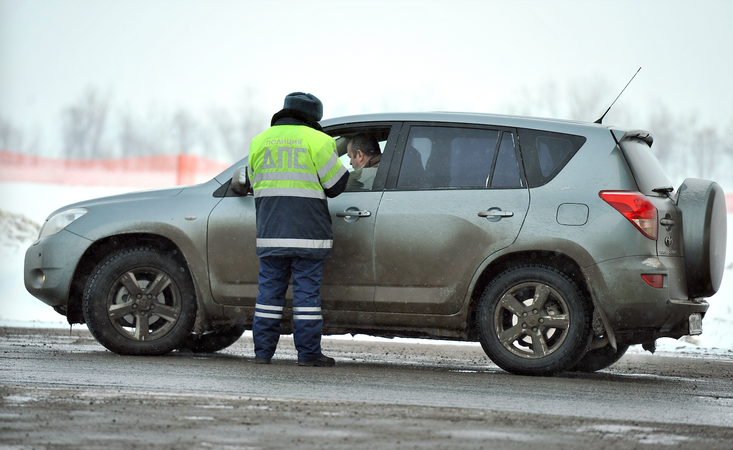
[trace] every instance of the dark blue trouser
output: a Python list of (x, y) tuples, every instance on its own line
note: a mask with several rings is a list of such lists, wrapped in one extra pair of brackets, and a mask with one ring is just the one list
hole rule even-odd
[(256, 356), (269, 359), (274, 355), (280, 335), (280, 325), (288, 283), (292, 273), (294, 294), (293, 307), (294, 339), (299, 361), (316, 359), (321, 356), (321, 334), (323, 322), (321, 308), (320, 290), (323, 272), (324, 260), (295, 257), (265, 257), (260, 259), (259, 280), (259, 293), (257, 297), (253, 325), (253, 334)]

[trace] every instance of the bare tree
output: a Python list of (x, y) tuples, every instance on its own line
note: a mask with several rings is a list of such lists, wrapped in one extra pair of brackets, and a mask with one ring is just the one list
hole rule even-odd
[(659, 105), (655, 112), (651, 113), (648, 120), (648, 127), (654, 138), (654, 143), (652, 146), (652, 151), (657, 157), (660, 163), (671, 178), (685, 177), (684, 172), (688, 164), (688, 156), (685, 150), (687, 147), (688, 131), (685, 131), (684, 120), (674, 116), (670, 110), (665, 105)]
[[(694, 177), (724, 180), (730, 179), (731, 160), (733, 160), (733, 120), (728, 131), (720, 131), (712, 127), (699, 125), (695, 115), (673, 112), (664, 105), (659, 105), (656, 110), (644, 117), (629, 114), (622, 97), (604, 120), (605, 124), (612, 123), (623, 127), (646, 128), (654, 137), (654, 144), (652, 150), (672, 180), (680, 180), (686, 177)], [(549, 81), (537, 90), (523, 89), (506, 108), (510, 113), (535, 116), (542, 116), (590, 121), (597, 119), (611, 103), (618, 93), (611, 88), (606, 80), (595, 79), (588, 81), (576, 81), (564, 88), (553, 81)]]
[(174, 148), (176, 153), (181, 154), (193, 154), (192, 150), (197, 143), (198, 135), (198, 126), (192, 115), (187, 111), (183, 109), (179, 109), (172, 118), (172, 136), (174, 140)]
[[(239, 108), (233, 109), (213, 107), (203, 121), (185, 109), (178, 109), (172, 116), (168, 113), (149, 113), (145, 118), (129, 110), (110, 116), (110, 95), (102, 95), (95, 89), (87, 88), (76, 103), (62, 110), (64, 156), (68, 158), (83, 158), (171, 154), (197, 154), (212, 157), (218, 156), (234, 161), (246, 155), (252, 138), (267, 127), (270, 115), (261, 109), (257, 91), (252, 88), (244, 88)], [(675, 113), (663, 105), (644, 117), (630, 113), (622, 97), (603, 121), (624, 127), (645, 128), (653, 134), (655, 141), (652, 150), (673, 180), (691, 176), (727, 181), (733, 168), (733, 119), (726, 130), (699, 126), (694, 114)], [(602, 77), (571, 82), (566, 88), (551, 80), (535, 90), (523, 89), (503, 110), (516, 114), (592, 121), (599, 118), (618, 93)], [(402, 93), (387, 94), (374, 100), (385, 110), (422, 109), (441, 109), (438, 94), (409, 99)], [(0, 148), (17, 151), (38, 153), (39, 139), (28, 142), (23, 131), (12, 125), (7, 119), (0, 117)], [(109, 135), (116, 136), (114, 141), (106, 140)]]
[(251, 88), (246, 88), (241, 98), (241, 105), (235, 113), (223, 108), (215, 108), (210, 111), (209, 118), (214, 130), (214, 134), (224, 149), (226, 158), (233, 161), (248, 155), (250, 140), (268, 126), (269, 117), (259, 106), (257, 91)]
[[(587, 81), (581, 82), (576, 84), (566, 92), (569, 99), (568, 116), (571, 119), (585, 121), (593, 121), (601, 117), (602, 115), (611, 104), (617, 94), (606, 80), (601, 78), (595, 78)], [(619, 110), (622, 110), (621, 105), (615, 105), (613, 107), (619, 106)]]
[(242, 151), (242, 143), (237, 133), (235, 122), (230, 111), (219, 107), (211, 109), (209, 116), (211, 122), (214, 129), (214, 133), (218, 138), (222, 145), (228, 157), (236, 155)]
[(23, 147), (23, 133), (2, 116), (0, 116), (0, 149), (5, 150), (10, 150), (20, 152)]
[[(733, 149), (729, 139), (733, 137), (733, 126), (728, 130), (721, 131), (711, 126), (699, 126), (696, 116), (692, 114), (683, 115), (672, 113), (665, 105), (658, 107), (656, 111), (650, 115), (648, 122), (649, 131), (653, 134), (655, 141), (652, 149), (667, 173), (674, 179), (681, 179), (689, 177), (712, 179), (728, 179)], [(726, 138), (726, 132), (730, 134), (730, 138)]]
[(727, 180), (730, 180), (729, 183), (733, 183), (733, 177), (729, 174), (733, 173), (733, 117), (729, 123), (725, 131), (722, 133), (723, 137), (721, 141), (721, 154), (727, 163), (718, 168), (727, 176)]
[(166, 144), (166, 136), (170, 130), (169, 120), (166, 119), (162, 120), (151, 111), (147, 117), (140, 118), (130, 110), (126, 110), (119, 113), (118, 119), (119, 121), (118, 140), (121, 154), (123, 157), (136, 156), (144, 156), (157, 155), (169, 153)]
[(94, 88), (88, 88), (83, 94), (78, 103), (67, 108), (62, 112), (63, 124), (64, 155), (68, 158), (90, 158), (111, 156), (109, 147), (104, 147), (102, 141), (109, 109), (109, 96), (102, 96)]
[(120, 125), (119, 140), (122, 157), (136, 156), (142, 149), (141, 148), (142, 140), (138, 132), (138, 128), (134, 118), (131, 112), (123, 112), (120, 117)]
[(704, 127), (694, 131), (692, 144), (690, 148), (695, 175), (701, 178), (710, 179), (714, 179), (717, 171), (715, 166), (721, 163), (723, 154), (721, 140), (717, 130), (711, 127)]
[(531, 90), (527, 87), (523, 87), (518, 94), (513, 97), (510, 103), (502, 108), (510, 114), (527, 116), (548, 117), (560, 118), (568, 116), (562, 110), (565, 104), (559, 92), (559, 88), (556, 82), (552, 81), (548, 81), (536, 90)]
[[(513, 98), (512, 103), (504, 107), (510, 114), (586, 121), (590, 122), (599, 118), (612, 102), (617, 94), (604, 78), (595, 78), (580, 79), (563, 86), (552, 80), (548, 81), (533, 91), (525, 87)], [(612, 111), (617, 114), (621, 108), (617, 104)]]
[[(186, 109), (180, 108), (172, 114), (148, 112), (147, 116), (143, 117), (129, 109), (117, 110), (111, 107), (110, 95), (101, 95), (95, 88), (87, 88), (77, 102), (62, 111), (63, 151), (66, 158), (83, 158), (171, 154), (197, 154), (234, 160), (246, 156), (251, 138), (267, 127), (268, 117), (259, 106), (256, 89), (245, 87), (240, 107), (234, 110), (216, 107), (211, 110), (207, 120), (203, 121)], [(11, 128), (0, 123), (0, 138), (11, 135)]]
[(32, 155), (39, 155), (41, 145), (40, 144), (41, 140), (38, 132), (32, 133), (30, 139), (27, 138), (28, 134), (14, 125), (4, 117), (0, 116), (0, 149), (5, 150)]

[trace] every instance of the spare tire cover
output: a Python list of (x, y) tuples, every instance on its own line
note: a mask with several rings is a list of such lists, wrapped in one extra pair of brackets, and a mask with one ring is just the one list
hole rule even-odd
[(689, 298), (709, 297), (715, 294), (720, 286), (724, 270), (727, 234), (727, 216), (724, 192), (718, 184), (712, 181), (692, 178), (688, 178), (683, 182), (678, 191), (678, 199), (677, 203), (682, 215), (683, 238), (688, 294)]

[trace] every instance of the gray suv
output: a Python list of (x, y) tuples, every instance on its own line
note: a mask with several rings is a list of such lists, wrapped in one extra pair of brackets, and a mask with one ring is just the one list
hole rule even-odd
[[(649, 133), (587, 123), (477, 114), (439, 113), (396, 113), (344, 117), (322, 121), (325, 132), (336, 138), (339, 155), (344, 155), (349, 137), (368, 132), (379, 140), (383, 155), (372, 185), (348, 191), (329, 201), (334, 233), (333, 258), (327, 261), (321, 289), (325, 333), (478, 341), (493, 362), (509, 373), (546, 376), (568, 370), (595, 371), (615, 363), (633, 343), (653, 352), (656, 338), (700, 334), (708, 298), (720, 287), (725, 261), (726, 211), (723, 191), (715, 182), (688, 178), (675, 190), (650, 149), (653, 140)], [(205, 184), (88, 200), (53, 212), (25, 256), (25, 283), (29, 292), (67, 317), (69, 323), (86, 323), (93, 336), (108, 349), (119, 354), (158, 355), (180, 348), (209, 353), (229, 346), (251, 327), (257, 291), (258, 261), (255, 256), (255, 207), (245, 170), (246, 158)], [(285, 308), (283, 333), (292, 332), (291, 310)]]

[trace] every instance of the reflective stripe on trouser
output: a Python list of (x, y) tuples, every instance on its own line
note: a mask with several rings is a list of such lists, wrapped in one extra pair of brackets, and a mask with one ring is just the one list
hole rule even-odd
[(256, 356), (269, 359), (274, 355), (280, 335), (280, 325), (288, 283), (292, 273), (294, 294), (293, 305), (294, 340), (299, 360), (311, 360), (321, 356), (321, 334), (323, 322), (321, 310), (320, 290), (324, 264), (324, 260), (293, 257), (265, 257), (260, 259), (259, 282), (259, 293), (257, 297), (252, 331)]

